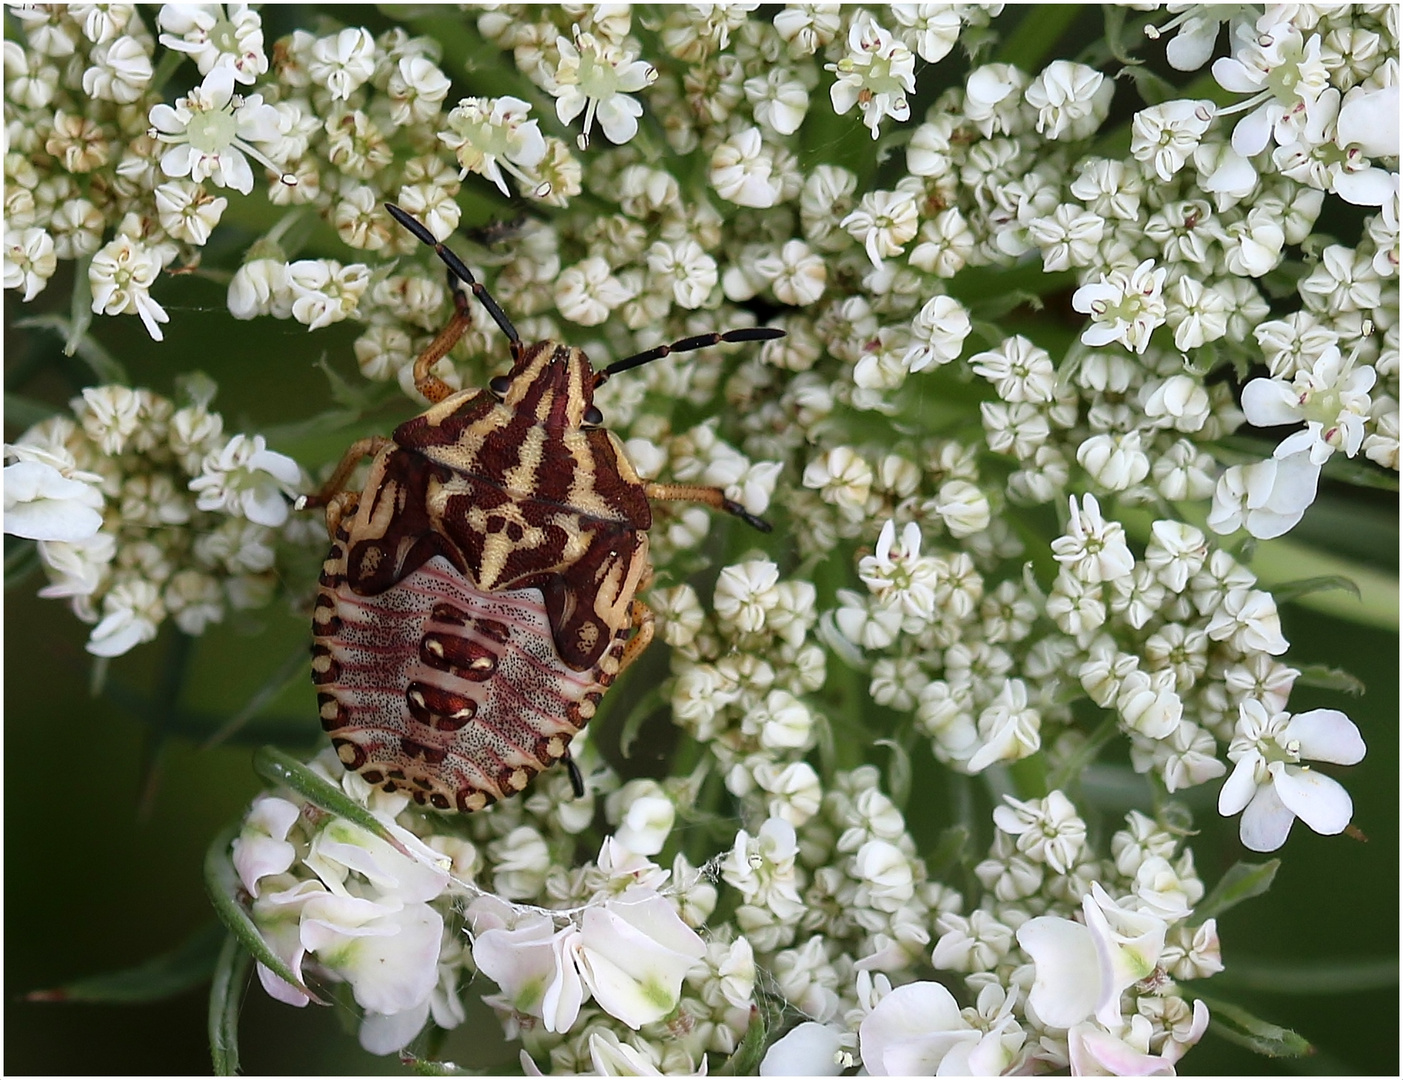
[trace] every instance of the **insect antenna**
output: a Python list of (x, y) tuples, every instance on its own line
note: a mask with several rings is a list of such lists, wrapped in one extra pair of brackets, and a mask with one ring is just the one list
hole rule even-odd
[(598, 387), (619, 372), (638, 367), (674, 353), (693, 351), (724, 342), (766, 341), (785, 336), (785, 330), (771, 327), (749, 327), (719, 332), (713, 332), (682, 339), (669, 344), (659, 345), (638, 354), (616, 361), (595, 373), (594, 387)]
[(411, 215), (395, 204), (386, 203), (385, 208), (396, 221), (422, 242), (431, 247), (457, 278), (469, 287), (508, 339), (514, 356), (521, 345), (520, 336), (508, 317), (483, 284), (477, 281), (466, 265), (454, 252), (438, 241), (424, 225)]

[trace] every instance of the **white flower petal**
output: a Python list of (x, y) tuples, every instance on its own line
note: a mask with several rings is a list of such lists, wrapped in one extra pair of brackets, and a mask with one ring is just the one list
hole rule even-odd
[(1281, 733), (1284, 739), (1296, 741), (1299, 745), (1299, 756), (1304, 759), (1344, 765), (1355, 765), (1365, 757), (1366, 747), (1357, 726), (1341, 711), (1330, 709), (1317, 709), (1294, 715)]
[(966, 1025), (959, 1014), (959, 1006), (947, 988), (937, 982), (915, 982), (895, 989), (885, 996), (860, 1024), (859, 1041), (864, 1066), (871, 1075), (907, 1076), (933, 1076), (946, 1055), (956, 1043), (978, 1041), (979, 1033)]
[(1293, 813), (1316, 832), (1325, 835), (1334, 835), (1344, 830), (1352, 816), (1352, 801), (1347, 791), (1333, 779), (1313, 770), (1276, 763), (1273, 767), (1275, 793), (1287, 811)]
[(838, 1076), (845, 1070), (837, 1057), (841, 1046), (841, 1031), (836, 1027), (811, 1021), (798, 1025), (769, 1048), (759, 1066), (759, 1076)]
[(1296, 815), (1283, 804), (1272, 784), (1258, 785), (1254, 796), (1242, 813), (1240, 821), (1240, 839), (1244, 846), (1253, 851), (1264, 852), (1277, 850), (1285, 843)]

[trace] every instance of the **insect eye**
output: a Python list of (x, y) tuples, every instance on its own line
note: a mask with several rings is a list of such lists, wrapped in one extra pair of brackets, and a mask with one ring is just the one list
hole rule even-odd
[(505, 397), (510, 388), (511, 382), (510, 377), (503, 375), (499, 375), (490, 379), (488, 385), (491, 392), (496, 396), (500, 398)]
[(599, 408), (591, 404), (585, 411), (583, 415), (583, 421), (586, 425), (597, 426), (603, 425), (604, 421), (603, 415)]

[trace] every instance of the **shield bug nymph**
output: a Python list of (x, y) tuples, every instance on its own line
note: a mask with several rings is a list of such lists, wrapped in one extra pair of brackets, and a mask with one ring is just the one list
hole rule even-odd
[[(321, 492), (302, 504), (324, 506), (332, 547), (322, 569), (313, 615), (313, 672), (322, 723), (344, 765), (386, 791), (405, 790), (421, 805), (469, 812), (524, 789), (531, 776), (558, 761), (567, 760), (570, 741), (594, 714), (601, 697), (653, 638), (653, 614), (635, 594), (649, 581), (650, 500), (696, 501), (727, 512), (766, 532), (770, 528), (717, 488), (644, 482), (593, 402), (594, 390), (615, 374), (669, 355), (725, 342), (762, 341), (782, 336), (782, 330), (760, 327), (700, 335), (661, 345), (596, 370), (580, 349), (556, 341), (523, 342), (508, 317), (458, 257), (404, 210), (387, 204), (389, 214), (443, 259), (453, 286), (455, 314), (414, 363), (414, 385), (432, 404), (386, 437), (366, 437), (351, 446)], [(454, 391), (431, 371), (471, 326), (469, 300), (461, 285), (469, 288), (508, 339), (512, 366), (482, 389)], [(349, 475), (366, 455), (374, 458), (363, 490), (346, 490)]]

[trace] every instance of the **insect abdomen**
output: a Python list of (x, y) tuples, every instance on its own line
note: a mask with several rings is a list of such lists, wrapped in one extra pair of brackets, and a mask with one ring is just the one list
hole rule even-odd
[(369, 597), (351, 590), (344, 574), (344, 530), (326, 563), (314, 613), (313, 676), (322, 720), (343, 763), (376, 787), (409, 792), (417, 802), (443, 810), (474, 810), (524, 789), (531, 776), (563, 758), (572, 737), (587, 723), (610, 680), (600, 681), (601, 667), (617, 667), (618, 641), (595, 668), (575, 672), (561, 661), (554, 644), (548, 614), (539, 588), (483, 593), (441, 556), (436, 556), (387, 590)]

